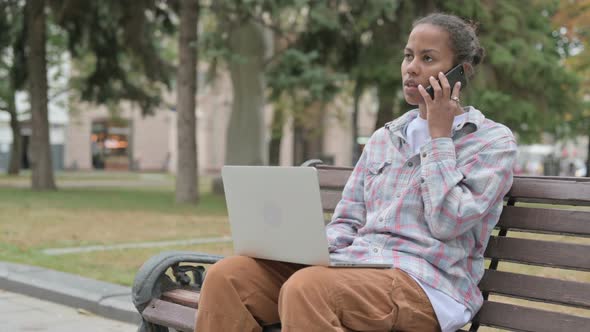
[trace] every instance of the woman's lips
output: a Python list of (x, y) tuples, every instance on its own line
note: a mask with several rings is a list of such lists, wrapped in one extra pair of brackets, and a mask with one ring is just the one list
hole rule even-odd
[(417, 86), (415, 86), (409, 85), (405, 85), (404, 88), (404, 93), (412, 94), (420, 92), (419, 91)]
[(413, 93), (417, 93), (418, 91), (418, 82), (412, 79), (407, 79), (409, 80), (404, 81), (404, 92)]

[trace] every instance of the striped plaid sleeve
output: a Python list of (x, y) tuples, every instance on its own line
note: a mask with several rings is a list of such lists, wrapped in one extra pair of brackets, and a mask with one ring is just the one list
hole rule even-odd
[(484, 146), (479, 152), (472, 155), (470, 160), (457, 167), (454, 144), (450, 138), (442, 138), (434, 139), (424, 147), (421, 154), (422, 162), (422, 192), (425, 209), (425, 218), (432, 235), (436, 238), (443, 241), (455, 238), (472, 228), (476, 224), (482, 222), (490, 210), (498, 206), (510, 188), (513, 180), (513, 166), (516, 158), (517, 150), (516, 143), (512, 135), (508, 134)]
[(336, 207), (330, 223), (326, 227), (326, 229), (330, 252), (349, 246), (353, 242), (359, 228), (365, 224), (366, 218), (366, 211), (364, 199), (364, 182), (366, 171), (366, 161), (370, 143), (368, 143), (353, 170), (343, 190), (341, 199)]

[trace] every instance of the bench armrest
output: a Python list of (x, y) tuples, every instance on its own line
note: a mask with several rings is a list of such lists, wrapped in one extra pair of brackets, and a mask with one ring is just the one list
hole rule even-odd
[(316, 167), (316, 166), (324, 164), (324, 163), (322, 160), (318, 159), (311, 159), (307, 160), (300, 165), (300, 167)]
[[(185, 274), (190, 269), (183, 269), (184, 266), (179, 266), (179, 263), (191, 263), (212, 264), (222, 259), (223, 256), (187, 251), (164, 251), (148, 259), (138, 271), (135, 277), (132, 289), (132, 301), (140, 314), (153, 298), (159, 298), (162, 292), (180, 287), (184, 284), (183, 280), (173, 281), (165, 272), (170, 268), (174, 269), (177, 278), (188, 278)], [(196, 268), (191, 268), (196, 277), (199, 277), (198, 283), (202, 282), (202, 273), (204, 269), (201, 266)]]

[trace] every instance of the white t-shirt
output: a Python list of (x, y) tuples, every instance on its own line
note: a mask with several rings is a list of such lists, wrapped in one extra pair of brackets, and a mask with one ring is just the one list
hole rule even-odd
[[(446, 294), (428, 285), (424, 284), (418, 279), (412, 276), (426, 293), (432, 305), (440, 325), (442, 332), (454, 332), (461, 328), (470, 321), (472, 314), (469, 309)], [(414, 153), (419, 153), (422, 146), (431, 140), (429, 133), (427, 120), (423, 119), (419, 115), (408, 124), (406, 133), (407, 141)], [(467, 113), (455, 116), (453, 123), (454, 128), (465, 120)]]

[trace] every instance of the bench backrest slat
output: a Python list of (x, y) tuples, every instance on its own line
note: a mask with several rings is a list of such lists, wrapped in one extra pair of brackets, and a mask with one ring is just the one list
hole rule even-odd
[(497, 327), (506, 328), (519, 331), (551, 332), (559, 331), (578, 332), (587, 331), (590, 324), (590, 318), (570, 315), (562, 313), (530, 308), (503, 303), (487, 301), (477, 315), (476, 320), (482, 324)]
[(342, 190), (352, 172), (352, 168), (335, 168), (323, 166), (318, 166), (317, 168), (319, 179), (320, 187), (324, 189), (330, 189), (339, 191), (343, 191)]
[(343, 193), (339, 190), (326, 190), (322, 189), (321, 192), (322, 205), (324, 212), (329, 213), (333, 213), (333, 212), (336, 207), (336, 206), (341, 199)]
[(590, 246), (586, 245), (549, 241), (504, 237), (491, 236), (484, 256), (490, 258), (495, 258), (508, 261), (534, 265), (554, 267), (577, 270), (590, 271)]
[(322, 206), (325, 213), (333, 213), (334, 210), (341, 198), (343, 188), (352, 172), (351, 168), (324, 166), (318, 166), (317, 168), (319, 181), (321, 192)]
[(568, 234), (579, 236), (590, 236), (590, 211), (553, 210), (553, 209), (505, 206), (499, 221), (498, 226), (505, 228), (547, 233)]
[(573, 281), (554, 279), (549, 278), (494, 270), (486, 270), (485, 274), (480, 283), (479, 287), (482, 291), (495, 293), (508, 296), (530, 300), (548, 302), (556, 304), (561, 304), (584, 308), (590, 308), (590, 284), (586, 283)]
[(527, 177), (515, 176), (512, 188), (507, 196), (514, 198), (521, 202), (539, 202), (556, 204), (579, 205), (590, 205), (590, 182), (586, 180), (574, 181), (575, 180), (566, 181), (562, 181), (554, 179), (544, 179), (536, 177)]

